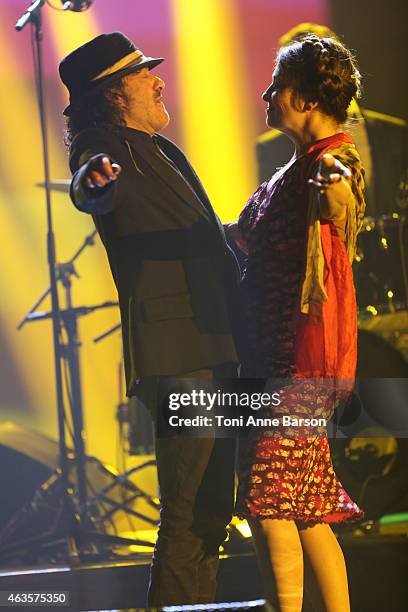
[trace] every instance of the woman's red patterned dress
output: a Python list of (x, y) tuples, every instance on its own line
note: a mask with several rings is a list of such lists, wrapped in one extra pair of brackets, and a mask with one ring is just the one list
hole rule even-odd
[[(279, 407), (268, 409), (272, 416), (287, 415), (330, 418), (338, 401), (340, 382), (349, 390), (355, 375), (357, 346), (356, 307), (352, 270), (344, 244), (332, 223), (321, 219), (321, 239), (325, 263), (324, 282), (328, 299), (323, 304), (321, 316), (300, 313), (300, 293), (305, 271), (305, 260), (309, 187), (306, 180), (312, 175), (313, 166), (322, 154), (344, 143), (351, 142), (349, 135), (341, 133), (317, 142), (283, 172), (279, 172), (269, 181), (263, 183), (248, 201), (239, 219), (239, 226), (248, 250), (247, 264), (242, 283), (248, 341), (243, 362), (243, 375), (247, 378), (277, 378), (290, 379), (290, 383), (282, 387)], [(308, 430), (303, 434), (265, 428), (251, 430), (241, 454), (240, 482), (238, 493), (237, 511), (240, 516), (263, 518), (285, 518), (308, 524), (319, 522), (338, 522), (362, 517), (362, 512), (344, 490), (333, 469), (326, 432)]]

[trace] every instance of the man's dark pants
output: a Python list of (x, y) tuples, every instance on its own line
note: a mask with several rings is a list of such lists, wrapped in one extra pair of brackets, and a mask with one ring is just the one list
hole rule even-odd
[[(161, 502), (160, 525), (152, 562), (147, 606), (152, 607), (210, 602), (214, 600), (219, 562), (219, 547), (226, 538), (226, 527), (232, 518), (234, 490), (235, 438), (219, 438), (209, 430), (208, 437), (192, 436), (185, 431), (178, 431), (167, 434), (160, 425), (162, 414), (156, 415), (156, 455)], [(168, 389), (176, 387), (178, 392), (188, 392), (201, 386), (198, 380), (168, 377), (159, 381), (159, 396), (163, 397)], [(215, 385), (207, 379), (206, 390), (210, 386), (215, 392)], [(200, 408), (200, 414), (207, 414), (204, 409)]]

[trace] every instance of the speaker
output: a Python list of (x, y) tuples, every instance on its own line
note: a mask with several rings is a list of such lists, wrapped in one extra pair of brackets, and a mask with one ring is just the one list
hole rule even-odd
[[(59, 456), (59, 447), (58, 443), (38, 433), (8, 422), (0, 425), (0, 460), (3, 467), (0, 476), (0, 492), (5, 503), (0, 504), (0, 557), (3, 562), (15, 561), (23, 563), (56, 560), (59, 548), (36, 546), (40, 536), (45, 536), (58, 546), (64, 546), (64, 537), (76, 530), (75, 518), (68, 526), (62, 503), (65, 499), (62, 477), (58, 468)], [(87, 499), (87, 515), (93, 531), (102, 534), (117, 534), (120, 522), (126, 519), (129, 525), (134, 506), (139, 499), (147, 506), (154, 505), (153, 512), (158, 514), (154, 500), (126, 478), (121, 477), (110, 467), (105, 465), (95, 457), (87, 456), (85, 460), (85, 468)], [(68, 448), (68, 476), (71, 500), (77, 513), (80, 505), (76, 493), (76, 468), (73, 453)], [(139, 511), (138, 516), (155, 526), (156, 520)]]
[(44, 436), (10, 422), (6, 422), (0, 425), (0, 487), (2, 502), (0, 506), (0, 531), (17, 510), (31, 499), (38, 488), (45, 482), (58, 467), (59, 448), (56, 442)]

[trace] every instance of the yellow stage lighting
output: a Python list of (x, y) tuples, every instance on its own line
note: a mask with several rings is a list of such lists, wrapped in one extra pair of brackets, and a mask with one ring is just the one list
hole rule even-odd
[(248, 83), (245, 70), (246, 51), (241, 45), (235, 12), (236, 8), (231, 0), (173, 0), (172, 5), (181, 107), (181, 116), (176, 119), (182, 126), (182, 138), (188, 156), (197, 170), (217, 212), (224, 221), (236, 220), (237, 216), (256, 185), (256, 177), (254, 155), (254, 132), (248, 95)]
[[(0, 269), (4, 297), (0, 306), (0, 318), (32, 411), (25, 409), (19, 417), (28, 426), (35, 427), (52, 436), (56, 434), (56, 417), (51, 325), (50, 320), (28, 325), (20, 332), (15, 331), (17, 322), (49, 284), (46, 248), (46, 223), (44, 191), (34, 185), (43, 180), (42, 150), (31, 59), (14, 53), (8, 30), (9, 26), (0, 9), (0, 30), (2, 46), (1, 87), (8, 94), (0, 99), (0, 124), (2, 135), (0, 150), (3, 178), (0, 198), (0, 216), (3, 235)], [(84, 408), (89, 452), (111, 462), (115, 461), (115, 412), (118, 395), (117, 366), (122, 356), (119, 332), (98, 346), (93, 343), (92, 339), (119, 321), (119, 310), (112, 308), (98, 311), (79, 320)], [(55, 76), (49, 81), (45, 79), (45, 94), (50, 103), (50, 89), (58, 80), (58, 62), (62, 56), (99, 33), (98, 25), (91, 13), (77, 14), (53, 11), (47, 8), (43, 12), (46, 41), (53, 39), (55, 48)], [(75, 306), (96, 304), (117, 298), (103, 249), (98, 238), (95, 247), (87, 250), (75, 264), (81, 280), (73, 279), (73, 298)], [(69, 201), (68, 194), (52, 194), (53, 214), (58, 262), (65, 261), (77, 250), (85, 237), (94, 229), (91, 217), (77, 212)], [(66, 96), (61, 83), (61, 103), (58, 109), (48, 103), (48, 130), (50, 154), (51, 178), (69, 177), (68, 156), (63, 145), (61, 114)], [(49, 310), (51, 301), (48, 297), (40, 309)], [(2, 406), (4, 416), (14, 418), (7, 412), (8, 407)], [(60, 289), (60, 304), (64, 306), (64, 293)], [(48, 69), (53, 58), (46, 57)], [(29, 29), (20, 36), (29, 36)]]
[(240, 536), (244, 537), (245, 539), (253, 537), (249, 526), (247, 521), (245, 520), (238, 519), (237, 517), (234, 517), (231, 522), (231, 525), (242, 535)]

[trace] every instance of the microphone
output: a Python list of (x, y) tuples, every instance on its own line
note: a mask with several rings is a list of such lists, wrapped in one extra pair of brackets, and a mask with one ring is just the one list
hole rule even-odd
[(76, 12), (80, 12), (88, 9), (91, 5), (93, 1), (94, 0), (75, 0), (67, 1), (61, 0), (63, 5), (63, 10), (70, 10)]

